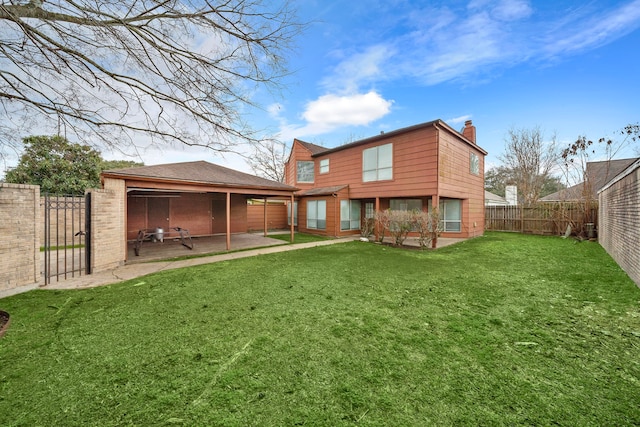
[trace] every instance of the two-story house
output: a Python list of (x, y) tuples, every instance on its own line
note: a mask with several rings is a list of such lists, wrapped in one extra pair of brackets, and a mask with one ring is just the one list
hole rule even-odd
[(438, 206), (442, 237), (471, 237), (483, 234), (484, 214), (484, 156), (488, 153), (476, 144), (476, 130), (469, 119), (460, 133), (441, 120), (436, 120), (371, 137), (334, 148), (327, 148), (295, 139), (285, 169), (285, 183), (298, 188), (294, 210), (294, 221), (299, 231), (332, 236), (341, 236), (359, 233), (364, 220), (380, 210), (421, 210), (432, 213), (432, 206)]

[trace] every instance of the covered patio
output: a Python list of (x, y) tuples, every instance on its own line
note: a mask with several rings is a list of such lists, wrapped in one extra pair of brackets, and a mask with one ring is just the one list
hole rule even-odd
[[(262, 242), (256, 241), (257, 236), (247, 237), (248, 228), (247, 201), (251, 199), (265, 200), (263, 239), (267, 238), (268, 222), (266, 201), (274, 199), (287, 201), (293, 206), (295, 187), (202, 161), (191, 162), (137, 167), (102, 172), (102, 180), (110, 180), (110, 187), (119, 185), (125, 189), (124, 238), (127, 243), (126, 262), (137, 262), (136, 258), (159, 259), (196, 253), (210, 253), (277, 244), (282, 244), (281, 240), (269, 239)], [(193, 251), (181, 245), (178, 229), (187, 231), (194, 244)], [(133, 244), (139, 236), (146, 236), (139, 252), (141, 256), (136, 256)], [(164, 241), (149, 241), (155, 231), (163, 230)], [(291, 242), (294, 235), (294, 225), (291, 224), (289, 232)], [(174, 249), (179, 252), (175, 255), (165, 253)]]
[[(128, 256), (127, 264), (142, 263), (151, 261), (172, 259), (173, 258), (223, 253), (228, 252), (227, 245), (227, 238), (226, 234), (219, 234), (214, 236), (192, 237), (193, 249), (189, 249), (181, 244), (180, 238), (172, 238), (166, 239), (162, 242), (158, 241), (145, 241), (142, 245), (139, 252), (139, 256), (135, 256), (134, 249), (135, 242), (129, 242), (127, 246)], [(281, 245), (286, 244), (285, 241), (264, 236), (263, 233), (238, 233), (230, 235), (231, 245), (234, 251)]]

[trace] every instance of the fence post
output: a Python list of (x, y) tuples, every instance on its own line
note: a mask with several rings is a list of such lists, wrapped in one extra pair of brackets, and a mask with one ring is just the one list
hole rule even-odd
[(92, 225), (91, 220), (91, 192), (87, 192), (85, 195), (85, 260), (86, 274), (91, 274), (91, 257), (92, 253), (91, 246)]

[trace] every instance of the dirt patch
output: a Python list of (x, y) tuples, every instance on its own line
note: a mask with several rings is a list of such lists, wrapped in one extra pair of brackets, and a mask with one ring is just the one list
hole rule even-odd
[(0, 337), (2, 337), (8, 328), (10, 323), (10, 316), (7, 312), (0, 310)]

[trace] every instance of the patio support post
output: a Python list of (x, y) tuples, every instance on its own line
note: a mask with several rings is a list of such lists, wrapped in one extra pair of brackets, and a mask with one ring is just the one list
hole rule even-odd
[(264, 237), (267, 237), (268, 233), (267, 232), (267, 223), (268, 225), (267, 216), (267, 199), (265, 196), (264, 201), (264, 216), (263, 214), (264, 222)]
[(226, 248), (228, 252), (231, 248), (231, 236), (230, 238), (231, 230), (231, 211), (230, 207), (231, 201), (231, 193), (227, 191), (226, 196)]
[[(438, 224), (435, 224), (436, 227), (438, 227), (441, 213), (439, 210), (439, 195), (437, 194), (432, 196), (432, 210), (437, 210), (438, 214)], [(433, 236), (432, 243), (432, 247), (434, 250), (437, 246), (438, 233), (436, 231)]]
[[(376, 197), (375, 200), (375, 208), (374, 215), (379, 212), (380, 208), (380, 201), (379, 197)], [(375, 221), (375, 235), (376, 241), (378, 241), (380, 233), (378, 221)]]
[(294, 241), (294, 196), (293, 193), (290, 197), (290, 219), (291, 217), (290, 226), (290, 243), (293, 243)]

